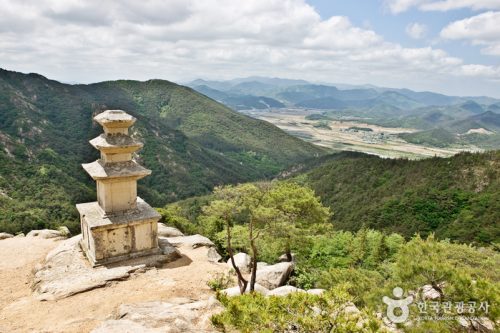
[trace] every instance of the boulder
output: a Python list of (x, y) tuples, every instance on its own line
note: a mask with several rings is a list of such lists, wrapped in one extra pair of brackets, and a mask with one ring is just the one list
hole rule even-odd
[(265, 266), (257, 270), (256, 281), (263, 286), (271, 290), (284, 285), (287, 281), (294, 267), (293, 263), (289, 262), (284, 262), (282, 263), (278, 263), (274, 265)]
[(21, 238), (25, 237), (25, 234), (24, 233), (20, 233), (16, 235), (15, 238)]
[(43, 229), (41, 230), (33, 230), (29, 232), (26, 236), (27, 237), (37, 237), (46, 239), (66, 237), (67, 235), (62, 232), (57, 230)]
[(265, 262), (257, 262), (257, 269), (259, 269), (266, 266), (269, 266), (269, 264)]
[(69, 237), (71, 234), (70, 230), (65, 226), (61, 226), (56, 230), (59, 231), (61, 235), (65, 237)]
[(158, 223), (158, 236), (161, 237), (177, 237), (184, 236), (184, 234), (176, 228), (172, 227), (169, 227), (162, 223)]
[(181, 246), (191, 246), (192, 248), (196, 248), (204, 246), (209, 247), (215, 246), (215, 244), (209, 239), (208, 238), (198, 234), (194, 235), (186, 236), (171, 237), (167, 238), (168, 242), (174, 246), (178, 247)]
[(424, 285), (421, 289), (422, 298), (424, 299), (431, 300), (435, 300), (440, 299), (441, 296), (439, 292), (430, 285)]
[(8, 238), (12, 238), (15, 236), (13, 235), (8, 233), (2, 232), (0, 234), (0, 240), (6, 239)]
[(287, 286), (282, 286), (274, 289), (268, 292), (267, 296), (285, 296), (292, 293), (297, 292), (306, 292), (302, 289), (300, 289), (293, 286), (285, 285)]
[(212, 326), (210, 320), (211, 316), (223, 310), (221, 305), (213, 296), (207, 300), (197, 301), (193, 301), (189, 299), (179, 298), (170, 299), (165, 302), (157, 301), (134, 304), (125, 304), (120, 306), (117, 312), (115, 319), (105, 321), (92, 331), (92, 333), (135, 332), (142, 332), (146, 333), (159, 332), (217, 332)]
[[(286, 254), (282, 254), (284, 255), (281, 255), (278, 259), (279, 262), (288, 262), (288, 259)], [(296, 258), (296, 257), (295, 253), (293, 253), (291, 254), (292, 258), (291, 262), (295, 262)]]
[[(240, 252), (233, 256), (235, 263), (235, 265), (239, 268), (242, 273), (250, 273), (251, 271), (251, 257), (245, 253)], [(233, 267), (231, 260), (232, 259), (228, 259), (227, 264), (230, 268), (234, 268)]]
[(220, 261), (222, 258), (222, 257), (217, 251), (214, 247), (210, 247), (207, 252), (207, 255), (208, 261), (216, 263)]
[[(220, 291), (223, 293), (230, 297), (235, 296), (241, 295), (239, 285), (234, 287), (228, 288)], [(269, 290), (266, 288), (257, 283), (256, 282), (254, 289), (254, 291), (261, 294), (265, 296), (269, 293)], [(250, 289), (250, 282), (249, 284), (248, 282), (246, 290), (245, 288), (245, 293), (248, 293)]]
[(311, 289), (307, 290), (307, 293), (314, 295), (320, 295), (324, 293), (325, 291), (325, 289)]

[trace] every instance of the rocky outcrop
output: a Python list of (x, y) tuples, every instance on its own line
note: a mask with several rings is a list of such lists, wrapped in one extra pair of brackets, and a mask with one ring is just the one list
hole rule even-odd
[(27, 237), (37, 237), (46, 239), (55, 238), (60, 238), (67, 237), (68, 234), (64, 231), (47, 229), (43, 229), (41, 230), (33, 230), (29, 232), (26, 236)]
[(8, 233), (2, 232), (0, 234), (0, 240), (6, 239), (8, 238), (12, 238), (15, 236), (13, 235)]
[[(230, 297), (235, 296), (241, 295), (240, 288), (237, 286), (229, 288), (228, 288), (221, 291), (221, 293), (223, 293)], [(256, 283), (254, 287), (254, 291), (261, 294), (266, 296), (269, 292), (269, 290), (263, 286), (259, 284)], [(248, 282), (246, 290), (245, 288), (245, 293), (248, 293), (250, 290), (250, 282), (249, 284)]]
[(193, 248), (197, 248), (203, 246), (211, 247), (216, 245), (211, 241), (211, 240), (206, 237), (196, 234), (197, 235), (183, 236), (173, 237), (169, 237), (167, 238), (168, 242), (174, 246), (178, 247), (181, 246), (190, 246)]
[(284, 285), (287, 281), (294, 267), (293, 263), (289, 262), (284, 262), (273, 265), (265, 266), (257, 270), (256, 281), (263, 286), (271, 290)]
[(107, 333), (142, 332), (146, 333), (155, 332), (168, 332), (172, 333), (189, 332), (215, 332), (210, 321), (211, 316), (223, 310), (221, 305), (213, 296), (207, 300), (195, 301), (189, 299), (181, 298), (172, 299), (165, 302), (158, 301), (135, 304), (127, 304), (120, 306), (117, 312), (116, 319), (108, 320), (102, 323), (91, 332), (93, 333)]
[[(233, 256), (235, 263), (235, 265), (239, 268), (242, 273), (250, 273), (251, 271), (251, 258), (248, 254), (240, 252)], [(228, 259), (227, 264), (232, 270), (233, 266), (231, 260), (232, 259)]]
[(148, 266), (156, 266), (177, 259), (180, 255), (177, 250), (164, 239), (160, 244), (162, 254), (132, 259), (128, 261), (120, 263), (120, 266), (112, 267), (103, 267), (91, 268), (87, 260), (84, 256), (79, 245), (81, 238), (81, 234), (63, 242), (57, 247), (47, 254), (44, 265), (36, 266), (33, 287), (35, 292), (40, 300), (56, 300), (97, 288), (105, 286), (111, 281), (127, 279), (131, 273), (138, 271), (142, 271)]
[(158, 236), (161, 237), (177, 237), (184, 236), (184, 234), (176, 228), (172, 227), (169, 227), (162, 223), (158, 223)]

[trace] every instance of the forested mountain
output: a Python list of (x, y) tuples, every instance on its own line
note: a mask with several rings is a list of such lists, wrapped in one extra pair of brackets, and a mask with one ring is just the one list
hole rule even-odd
[(334, 213), (332, 220), (336, 228), (347, 230), (358, 230), (363, 226), (389, 232), (396, 232), (409, 237), (416, 233), (424, 235), (434, 232), (440, 238), (447, 238), (464, 242), (491, 243), (500, 241), (500, 229), (498, 225), (500, 218), (500, 150), (481, 153), (462, 153), (449, 158), (433, 158), (416, 161), (400, 159), (385, 159), (359, 153), (345, 152), (328, 156), (318, 166), (318, 160), (301, 170), (295, 179), (312, 187), (322, 200)]
[(240, 114), (190, 89), (167, 81), (153, 80), (144, 82), (130, 81), (113, 81), (87, 85), (69, 85), (50, 80), (36, 74), (23, 74), (0, 69), (0, 175), (0, 230), (13, 232), (57, 225), (63, 223), (77, 229), (77, 220), (74, 203), (95, 200), (94, 185), (79, 164), (97, 159), (99, 153), (91, 147), (88, 140), (98, 135), (102, 129), (92, 122), (92, 117), (106, 109), (123, 109), (138, 119), (132, 134), (145, 142), (145, 148), (138, 153), (142, 163), (154, 172), (139, 183), (139, 194), (155, 206), (190, 196), (205, 193), (217, 184), (250, 181), (269, 177), (297, 162), (322, 154), (324, 150), (293, 137), (270, 124)]

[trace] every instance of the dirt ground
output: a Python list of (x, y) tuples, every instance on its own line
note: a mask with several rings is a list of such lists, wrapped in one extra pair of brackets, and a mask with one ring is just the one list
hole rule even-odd
[(178, 297), (190, 298), (194, 300), (206, 299), (213, 294), (205, 283), (216, 273), (228, 271), (226, 264), (215, 264), (207, 260), (207, 246), (196, 249), (185, 247), (179, 248), (182, 258), (159, 269), (154, 268), (142, 273), (133, 274), (128, 280), (114, 282), (104, 288), (99, 288), (56, 301), (38, 301), (30, 288), (33, 278), (32, 272), (35, 265), (42, 263), (47, 253), (59, 244), (59, 240), (32, 238), (12, 238), (0, 241), (0, 333), (21, 332), (89, 332), (103, 320), (111, 318), (119, 305), (132, 303), (152, 301), (166, 301), (171, 298)]

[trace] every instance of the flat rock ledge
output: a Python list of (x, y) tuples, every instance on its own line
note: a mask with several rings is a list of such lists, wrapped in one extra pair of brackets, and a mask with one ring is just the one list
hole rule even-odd
[(222, 306), (213, 296), (207, 300), (195, 301), (184, 298), (178, 298), (170, 299), (165, 302), (158, 301), (133, 304), (125, 304), (120, 306), (114, 319), (106, 320), (93, 330), (92, 333), (124, 333), (128, 332), (141, 333), (150, 333), (165, 332), (170, 333), (193, 332), (217, 332), (212, 326), (210, 320), (211, 316), (223, 310)]
[(162, 252), (161, 254), (137, 258), (107, 266), (92, 268), (81, 249), (79, 243), (82, 235), (78, 235), (64, 241), (57, 247), (48, 253), (43, 264), (35, 267), (32, 288), (38, 299), (43, 301), (56, 300), (97, 288), (106, 286), (111, 281), (123, 280), (129, 278), (132, 273), (145, 271), (147, 267), (160, 266), (164, 264), (175, 260), (181, 257), (180, 253), (165, 239), (160, 238), (159, 241)]

